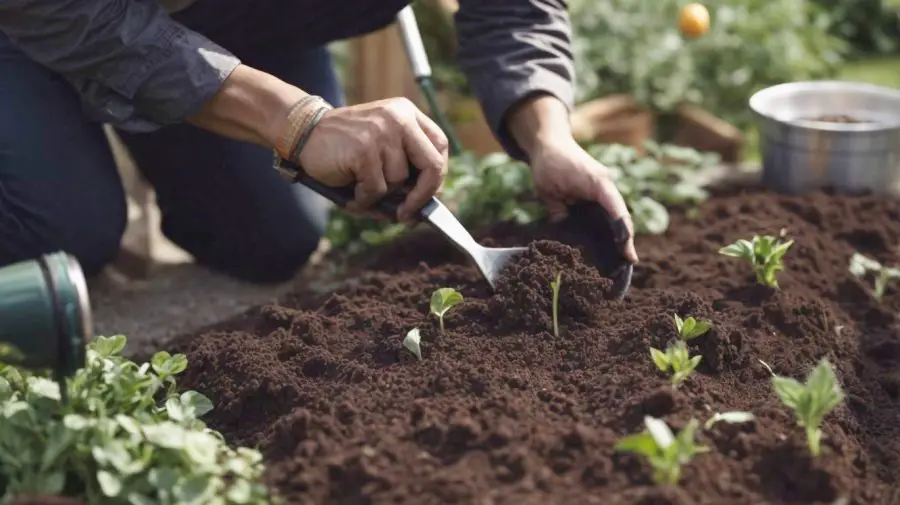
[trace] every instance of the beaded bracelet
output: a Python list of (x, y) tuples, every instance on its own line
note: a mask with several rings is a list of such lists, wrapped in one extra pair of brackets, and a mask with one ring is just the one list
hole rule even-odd
[[(299, 166), (299, 157), (302, 150), (305, 146), (314, 128), (326, 113), (333, 108), (329, 103), (319, 96), (310, 95), (298, 100), (288, 111), (288, 123), (283, 134), (274, 150), (274, 167), (282, 177), (290, 181), (295, 180), (297, 173), (296, 169), (284, 166), (284, 160)], [(316, 106), (311, 105), (318, 102)]]

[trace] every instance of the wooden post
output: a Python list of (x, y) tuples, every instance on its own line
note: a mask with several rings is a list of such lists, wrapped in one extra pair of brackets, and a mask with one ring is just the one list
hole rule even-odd
[(348, 100), (351, 104), (368, 102), (392, 97), (405, 97), (420, 105), (421, 100), (399, 32), (399, 28), (395, 23), (383, 29), (350, 41), (350, 72), (348, 72)]

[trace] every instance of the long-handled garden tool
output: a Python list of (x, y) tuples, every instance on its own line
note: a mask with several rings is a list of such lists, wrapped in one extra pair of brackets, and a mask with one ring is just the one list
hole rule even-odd
[(405, 50), (415, 79), (421, 91), (427, 102), (432, 115), (444, 132), (448, 140), (450, 155), (455, 156), (461, 154), (461, 145), (451, 125), (438, 105), (434, 83), (432, 77), (432, 71), (418, 26), (412, 6), (408, 5), (397, 14), (397, 22)]

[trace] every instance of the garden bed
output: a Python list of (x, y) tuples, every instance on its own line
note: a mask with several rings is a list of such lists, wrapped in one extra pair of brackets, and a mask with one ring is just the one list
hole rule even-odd
[[(848, 261), (856, 250), (891, 265), (900, 255), (900, 202), (872, 197), (807, 196), (785, 197), (744, 189), (718, 192), (691, 217), (674, 211), (667, 235), (640, 237), (633, 287), (623, 302), (603, 300), (605, 283), (576, 250), (554, 241), (537, 241), (493, 293), (450, 247), (429, 233), (409, 237), (373, 253), (364, 272), (331, 294), (297, 294), (279, 304), (259, 307), (204, 334), (176, 341), (175, 350), (186, 352), (190, 364), (181, 385), (208, 394), (216, 406), (208, 422), (235, 444), (260, 445), (268, 462), (267, 480), (289, 503), (378, 504), (386, 503), (543, 504), (898, 504), (900, 465), (900, 290), (891, 285), (880, 304), (870, 298), (867, 285), (848, 274)], [(655, 486), (645, 460), (612, 450), (618, 439), (642, 431), (644, 415), (665, 419), (676, 431), (694, 417), (702, 423), (715, 412), (752, 411), (757, 420), (743, 424), (719, 424), (698, 434), (698, 442), (712, 449), (687, 464), (679, 486)], [(822, 456), (810, 458), (803, 431), (773, 391), (766, 362), (779, 374), (803, 379), (822, 357), (832, 363), (847, 397), (825, 420)], [(723, 245), (758, 234), (778, 235), (782, 229), (796, 242), (786, 255), (779, 290), (756, 285), (748, 263), (716, 254)], [(652, 363), (648, 348), (664, 348), (676, 335), (672, 320), (674, 313), (710, 320), (713, 329), (688, 343), (693, 354), (703, 355), (698, 370), (677, 390)], [(495, 244), (522, 244), (555, 237), (551, 228), (499, 225), (481, 234)], [(456, 287), (466, 300), (447, 314), (445, 335), (429, 312), (429, 297), (439, 287)], [(561, 269), (559, 338), (552, 334), (550, 282)], [(426, 345), (418, 362), (400, 344), (413, 327), (419, 327)]]

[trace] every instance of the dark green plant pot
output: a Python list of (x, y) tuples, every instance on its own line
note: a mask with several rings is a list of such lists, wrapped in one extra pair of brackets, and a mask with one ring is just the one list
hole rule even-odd
[(82, 270), (76, 259), (67, 253), (57, 252), (34, 260), (26, 261), (0, 268), (0, 361), (32, 370), (52, 370), (56, 378), (68, 377), (85, 365), (85, 346), (93, 331), (90, 305), (86, 283)]

